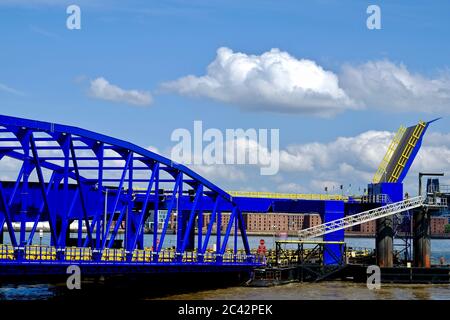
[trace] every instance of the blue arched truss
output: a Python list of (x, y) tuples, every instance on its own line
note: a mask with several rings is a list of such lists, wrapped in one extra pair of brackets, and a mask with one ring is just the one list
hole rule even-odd
[[(195, 253), (193, 262), (202, 263), (215, 233), (215, 247), (213, 263), (223, 263), (223, 257), (226, 253), (230, 235), (234, 237), (233, 254), (235, 260), (238, 252), (238, 240), (242, 241), (247, 263), (252, 260), (246, 234), (244, 219), (238, 205), (228, 193), (188, 168), (162, 156), (128, 142), (76, 127), (5, 116), (0, 116), (0, 168), (3, 172), (0, 176), (0, 234), (5, 224), (17, 260), (27, 258), (27, 248), (35, 243), (38, 222), (48, 222), (51, 237), (50, 246), (56, 249), (56, 260), (67, 260), (66, 249), (70, 246), (90, 249), (92, 260), (101, 261), (105, 256), (105, 250), (113, 249), (119, 233), (124, 233), (123, 248), (126, 261), (133, 261), (137, 251), (144, 250), (144, 223), (150, 218), (153, 223), (153, 234), (151, 244), (151, 263), (158, 263), (161, 254), (166, 246), (165, 242), (170, 226), (176, 221), (176, 244), (173, 262), (183, 262), (187, 252)], [(70, 225), (78, 225), (75, 238), (70, 231)], [(204, 214), (209, 214), (210, 220), (204, 225)]]

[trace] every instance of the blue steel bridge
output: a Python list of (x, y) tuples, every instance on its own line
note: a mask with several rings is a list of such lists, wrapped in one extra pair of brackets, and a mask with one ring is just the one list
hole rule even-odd
[[(27, 275), (65, 274), (68, 265), (78, 265), (84, 274), (102, 274), (174, 272), (246, 272), (265, 264), (264, 257), (253, 254), (248, 242), (243, 212), (257, 212), (320, 213), (325, 223), (337, 220), (387, 204), (386, 197), (392, 202), (403, 201), (402, 181), (420, 147), (423, 136), (429, 123), (421, 122), (417, 125), (399, 130), (369, 188), (369, 195), (358, 197), (271, 194), (263, 193), (228, 193), (187, 167), (134, 144), (94, 132), (70, 126), (5, 116), (0, 116), (0, 211), (0, 276)], [(161, 229), (154, 228), (151, 246), (144, 247), (144, 223), (151, 218), (154, 226), (160, 225), (161, 210), (166, 213)], [(164, 248), (171, 217), (176, 217), (176, 245), (173, 251)], [(336, 227), (319, 234), (326, 241), (343, 241), (344, 228)], [(39, 244), (38, 222), (47, 222), (50, 229), (50, 244)], [(336, 244), (329, 243), (325, 263), (334, 263), (333, 256), (341, 254)], [(124, 229), (123, 245), (118, 245), (118, 234)], [(211, 215), (207, 226), (202, 226), (205, 214)], [(230, 215), (226, 224), (222, 226), (224, 212)], [(72, 224), (78, 225), (77, 232), (69, 232)], [(210, 249), (214, 243), (215, 251)]]

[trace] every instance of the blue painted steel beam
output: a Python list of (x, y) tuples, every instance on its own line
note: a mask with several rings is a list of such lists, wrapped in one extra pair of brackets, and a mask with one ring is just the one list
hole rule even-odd
[(398, 179), (397, 178), (397, 182), (402, 183), (408, 172), (417, 154), (421, 147), (423, 138), (426, 132), (426, 131), (431, 123), (436, 121), (440, 119), (438, 118), (426, 123), (425, 127), (422, 132), (419, 139), (418, 140), (409, 157)]
[(54, 132), (63, 132), (74, 135), (80, 136), (122, 148), (126, 150), (130, 150), (138, 154), (142, 155), (180, 171), (201, 183), (211, 190), (216, 192), (226, 199), (231, 201), (231, 196), (226, 192), (221, 189), (185, 166), (174, 162), (166, 158), (148, 150), (137, 146), (128, 142), (83, 129), (75, 127), (27, 119), (17, 118), (8, 116), (0, 115), (0, 123), (4, 126), (8, 126), (25, 127), (39, 131)]
[(172, 213), (173, 207), (175, 203), (177, 198), (176, 195), (178, 191), (179, 184), (181, 183), (182, 177), (182, 173), (179, 173), (177, 177), (175, 185), (172, 192), (172, 197), (170, 202), (168, 208), (166, 216), (161, 234), (161, 238), (158, 246), (156, 251), (158, 254), (161, 250), (163, 246), (164, 241), (168, 226), (169, 221)]
[[(38, 223), (41, 217), (42, 213), (44, 209), (44, 203), (42, 203), (42, 204), (37, 215), (33, 224), (33, 226), (28, 238), (27, 244), (30, 245), (32, 244), (32, 240), (36, 231)], [(48, 199), (48, 197), (49, 193), (53, 185), (53, 181), (55, 177), (55, 173), (54, 171), (47, 186), (46, 193)]]
[(49, 220), (51, 235), (52, 242), (57, 246), (57, 239), (55, 222), (56, 218), (54, 211), (49, 201), (45, 188), (45, 183), (42, 171), (40, 164), (39, 158), (33, 136), (32, 132), (29, 136), (29, 141), (34, 160), (34, 165), (35, 165), (40, 187), (45, 208), (50, 216)]
[(73, 143), (70, 137), (69, 140), (69, 146), (71, 155), (73, 159), (73, 165), (75, 168), (75, 175), (78, 188), (79, 192), (79, 196), (83, 212), (83, 214), (85, 221), (87, 232), (87, 239), (89, 239), (89, 243), (91, 244), (91, 247), (93, 247), (93, 239), (91, 230), (89, 227), (88, 213), (83, 192), (83, 187), (78, 169), (78, 163), (77, 165), (76, 155)]
[(239, 213), (237, 216), (238, 221), (237, 222), (239, 225), (239, 229), (241, 233), (241, 238), (242, 238), (245, 251), (245, 252), (250, 253), (250, 248), (247, 235), (246, 232), (246, 228), (243, 215), (242, 216), (242, 212), (239, 211)]
[[(114, 203), (113, 209), (111, 213), (110, 218), (106, 226), (105, 234), (103, 236), (102, 246), (102, 250), (105, 248), (107, 239), (111, 225), (113, 221), (114, 215), (116, 212), (119, 202), (123, 188), (123, 186), (131, 158), (131, 151), (127, 156), (125, 164), (123, 168), (122, 176), (119, 182), (119, 186), (118, 188), (119, 192), (117, 194), (116, 199)], [(105, 179), (103, 179), (103, 182), (105, 182)]]
[(143, 206), (141, 210), (137, 230), (138, 234), (132, 239), (132, 244), (129, 250), (133, 250), (136, 246), (137, 240), (139, 235), (143, 230), (143, 226), (144, 222), (145, 214), (147, 211), (148, 206), (150, 198), (150, 194), (153, 187), (154, 182), (157, 175), (157, 172), (159, 169), (158, 163), (155, 163), (153, 167), (152, 173), (150, 179), (147, 189), (145, 198)]
[[(10, 238), (12, 244), (14, 248), (18, 248), (18, 245), (14, 231), (13, 224), (12, 226), (11, 216), (8, 204), (6, 200), (1, 181), (0, 182), (0, 204), (2, 209), (3, 215), (3, 217), (7, 225), (8, 231)], [(3, 228), (3, 223), (2, 226)]]
[(233, 224), (235, 221), (237, 210), (236, 208), (233, 208), (233, 210), (231, 214), (224, 237), (221, 249), (220, 250), (220, 254), (224, 254), (227, 246), (229, 237), (232, 229)]
[(220, 198), (217, 197), (214, 202), (214, 207), (213, 207), (209, 223), (207, 229), (207, 230), (203, 244), (203, 246), (201, 249), (200, 253), (204, 254), (206, 251), (212, 231), (213, 226), (216, 219), (217, 212)]
[[(194, 225), (194, 222), (197, 210), (197, 206), (198, 206), (202, 196), (203, 196), (203, 186), (199, 185), (196, 191), (195, 199), (194, 199), (188, 222), (187, 227), (184, 232), (184, 235), (182, 243), (181, 248), (178, 248), (178, 252), (183, 253), (186, 249), (186, 247), (190, 233)], [(199, 230), (200, 235), (201, 234), (201, 230)]]
[[(208, 245), (214, 221), (218, 227), (217, 240), (219, 254), (226, 245), (233, 224), (235, 228), (234, 246), (236, 251), (238, 228), (242, 237), (246, 237), (242, 213), (230, 195), (218, 187), (186, 167), (147, 150), (123, 141), (78, 128), (43, 122), (4, 116), (0, 116), (0, 124), (6, 128), (0, 132), (11, 132), (16, 138), (0, 138), (4, 143), (11, 142), (11, 146), (0, 148), (0, 159), (6, 156), (23, 162), (14, 186), (8, 183), (8, 202), (0, 217), (0, 224), (20, 221), (21, 244), (31, 245), (39, 221), (49, 221), (52, 235), (51, 244), (64, 251), (70, 222), (78, 221), (78, 246), (89, 245), (98, 258), (105, 247), (111, 248), (122, 222), (125, 222), (125, 247), (129, 261), (134, 250), (142, 245), (143, 225), (148, 214), (153, 209), (154, 228), (153, 243), (156, 255), (161, 252), (169, 221), (175, 209), (178, 213), (177, 252), (181, 255), (195, 245), (191, 237), (197, 217), (198, 229), (197, 249), (204, 252)], [(221, 211), (234, 210), (223, 241), (221, 230)], [(214, 211), (212, 220), (208, 226), (204, 241), (202, 235), (203, 223), (203, 212)], [(158, 245), (158, 214), (160, 209), (168, 209)], [(25, 243), (25, 222), (33, 222), (32, 231)], [(147, 190), (134, 190), (134, 186), (139, 182), (147, 183)], [(30, 182), (28, 178), (35, 169), (39, 182)], [(122, 170), (121, 178), (106, 176), (107, 172), (116, 172)], [(105, 163), (109, 160), (124, 160), (124, 166)], [(92, 151), (95, 156), (88, 156), (75, 153), (83, 150)], [(136, 172), (151, 171), (151, 177), (143, 177)], [(106, 149), (116, 152), (118, 156), (104, 155)], [(168, 173), (174, 178), (160, 177), (160, 170)], [(83, 240), (82, 221), (84, 221), (87, 237)], [(46, 133), (50, 137), (34, 137), (35, 133)], [(38, 142), (54, 142), (58, 145), (43, 145)], [(51, 151), (61, 151), (61, 156), (53, 156)], [(7, 210), (18, 204), (22, 210)], [(195, 196), (192, 202), (190, 191), (195, 190)], [(63, 251), (58, 251), (58, 257), (64, 258)], [(102, 197), (106, 189), (110, 190), (108, 196)], [(18, 200), (19, 188), (21, 195), (27, 194)], [(102, 216), (106, 217), (107, 223), (102, 222)], [(111, 231), (113, 221), (116, 227)], [(243, 239), (243, 244), (248, 243), (247, 239)], [(166, 189), (161, 192), (160, 186)], [(63, 162), (57, 164), (50, 161)], [(99, 174), (92, 179), (94, 173)]]

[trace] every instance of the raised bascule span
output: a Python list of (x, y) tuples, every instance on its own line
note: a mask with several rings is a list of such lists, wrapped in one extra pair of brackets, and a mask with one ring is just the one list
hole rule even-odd
[(372, 183), (378, 183), (386, 182), (393, 183), (402, 182), (414, 160), (420, 148), (424, 134), (429, 125), (440, 119), (438, 118), (428, 122), (420, 121), (417, 125), (406, 128), (401, 126), (392, 141), (378, 169), (373, 178)]
[[(405, 177), (420, 147), (426, 130), (431, 123), (439, 119), (436, 119), (429, 122), (420, 121), (417, 125), (408, 127), (401, 126), (395, 135), (388, 148), (374, 176), (372, 181), (374, 185), (386, 183), (401, 183)], [(320, 236), (350, 227), (389, 216), (419, 207), (423, 204), (423, 200), (419, 197), (404, 200), (362, 212), (346, 217), (330, 221), (307, 229), (299, 230), (298, 235), (300, 239)], [(403, 198), (402, 194), (396, 196)]]

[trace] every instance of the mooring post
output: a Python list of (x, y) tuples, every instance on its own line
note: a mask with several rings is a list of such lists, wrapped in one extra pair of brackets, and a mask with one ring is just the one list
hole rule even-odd
[[(376, 220), (376, 235), (375, 239), (377, 263), (379, 267), (393, 267), (393, 248), (394, 226), (394, 219), (392, 215)], [(391, 202), (403, 201), (403, 187), (402, 183), (396, 183), (380, 182), (382, 183), (372, 184), (368, 185), (369, 196), (380, 196), (380, 205), (385, 205)]]
[(419, 267), (430, 268), (431, 266), (430, 256), (431, 252), (430, 229), (430, 215), (429, 211), (425, 208), (421, 207), (414, 211), (413, 218), (413, 238), (414, 266)]
[(394, 234), (393, 223), (393, 216), (389, 216), (387, 217), (381, 218), (376, 221), (376, 252), (377, 262), (378, 266), (383, 267), (393, 267), (393, 238)]

